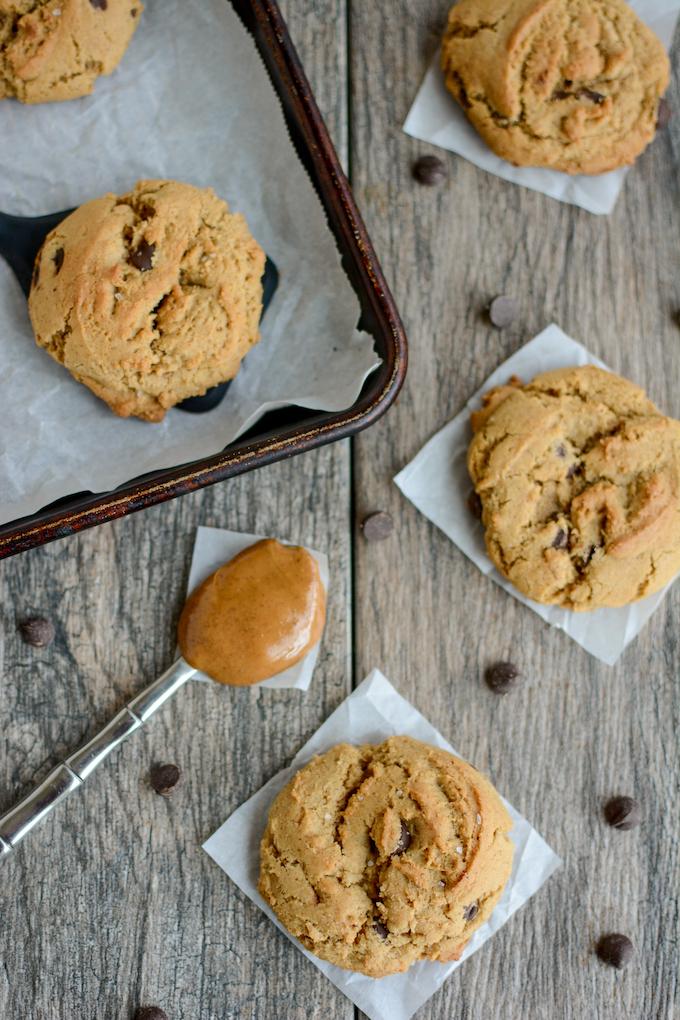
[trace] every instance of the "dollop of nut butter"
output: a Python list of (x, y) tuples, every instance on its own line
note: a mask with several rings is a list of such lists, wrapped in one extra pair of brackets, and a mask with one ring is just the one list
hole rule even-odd
[(189, 596), (179, 620), (178, 639), (182, 655), (190, 665), (224, 684), (251, 685), (280, 673), (301, 660), (320, 639), (324, 627), (326, 611), (326, 594), (316, 560), (305, 548), (284, 545), (272, 538), (253, 544), (213, 573)]

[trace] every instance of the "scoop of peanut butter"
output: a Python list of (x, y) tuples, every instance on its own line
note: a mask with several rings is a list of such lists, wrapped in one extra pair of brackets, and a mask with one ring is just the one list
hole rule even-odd
[(191, 594), (184, 607), (178, 626), (178, 639), (181, 653), (189, 664), (222, 684), (250, 685), (278, 674), (301, 660), (320, 639), (325, 624), (326, 594), (316, 560), (305, 548), (284, 545), (273, 539), (267, 539), (250, 546), (212, 574)]

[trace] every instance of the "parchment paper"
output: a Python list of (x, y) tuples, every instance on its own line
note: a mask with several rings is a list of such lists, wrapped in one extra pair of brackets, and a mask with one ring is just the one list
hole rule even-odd
[(72, 207), (108, 191), (124, 193), (140, 178), (170, 177), (213, 188), (247, 219), (253, 233), (280, 270), (279, 289), (264, 318), (261, 344), (252, 351), (220, 407), (199, 416), (173, 409), (161, 425), (119, 418), (35, 345), (22, 292), (7, 265), (0, 259), (0, 524), (23, 516), (58, 498), (81, 490), (106, 491), (142, 473), (215, 454), (270, 410), (288, 404), (331, 410), (346, 408), (355, 400), (367, 375), (378, 363), (370, 336), (357, 332), (359, 303), (345, 275), (321, 205), (289, 139), (280, 106), (252, 40), (227, 0), (148, 0), (138, 30), (119, 68), (111, 77), (99, 79), (93, 96), (65, 103), (24, 106), (11, 100), (0, 103), (0, 210), (19, 215), (39, 215)]
[[(212, 573), (243, 550), (263, 538), (273, 536), (260, 536), (207, 527), (198, 526), (196, 536), (187, 586), (187, 596)], [(316, 644), (301, 661), (283, 672), (254, 686), (273, 688), (295, 688), (306, 691), (310, 684), (319, 653), (320, 642)], [(307, 549), (317, 561), (322, 582), (328, 591), (329, 582), (329, 567), (326, 555), (315, 550)], [(198, 671), (192, 679), (213, 682), (211, 678)], [(278, 539), (286, 544), (291, 544), (282, 539)]]
[(471, 412), (479, 408), (482, 394), (492, 387), (504, 383), (514, 374), (527, 381), (538, 373), (573, 365), (593, 364), (603, 368), (608, 367), (553, 323), (503, 363), (470, 399), (463, 410), (428, 442), (410, 464), (393, 479), (400, 489), (422, 513), (432, 521), (490, 578), (552, 625), (562, 629), (588, 652), (609, 665), (614, 664), (630, 641), (637, 635), (663, 598), (670, 585), (658, 592), (627, 607), (578, 613), (558, 607), (541, 605), (525, 597), (497, 572), (486, 553), (482, 525), (469, 510), (466, 501), (472, 487), (466, 464), (467, 451), (472, 435), (469, 421)]
[(504, 801), (514, 823), (511, 835), (515, 848), (512, 876), (491, 918), (475, 932), (458, 962), (447, 963), (419, 962), (403, 974), (374, 979), (336, 967), (315, 957), (284, 929), (257, 891), (259, 864), (259, 845), (272, 801), (299, 768), (314, 756), (324, 752), (338, 742), (362, 743), (379, 742), (392, 735), (407, 735), (450, 751), (455, 750), (417, 710), (399, 694), (379, 670), (373, 670), (358, 688), (346, 699), (296, 755), (289, 768), (283, 770), (243, 805), (208, 839), (203, 848), (244, 892), (341, 991), (373, 1020), (408, 1020), (413, 1014), (469, 956), (475, 952), (538, 890), (562, 862), (531, 826), (511, 805)]
[[(404, 131), (414, 137), (457, 153), (479, 167), (506, 180), (543, 193), (564, 202), (579, 206), (592, 213), (607, 214), (613, 210), (627, 172), (626, 168), (599, 175), (572, 175), (540, 168), (515, 167), (493, 153), (471, 125), (456, 102), (445, 87), (440, 65), (440, 51), (434, 57), (404, 125)], [(680, 8), (679, 0), (627, 0), (641, 19), (655, 31), (668, 51), (671, 46)]]

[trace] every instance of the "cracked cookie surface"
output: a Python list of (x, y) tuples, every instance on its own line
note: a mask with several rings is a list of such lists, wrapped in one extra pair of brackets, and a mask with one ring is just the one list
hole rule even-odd
[(442, 47), (442, 66), (446, 84), (472, 124), (494, 152), (514, 165), (552, 168), (569, 173), (598, 174), (633, 162), (655, 135), (659, 101), (669, 83), (669, 60), (660, 41), (623, 0), (462, 0), (451, 9)]
[(524, 386), (517, 378), (485, 395), (483, 408), (472, 416), (473, 438), (468, 451), (468, 468), (481, 504), (487, 550), (495, 566), (521, 593), (538, 602), (579, 610), (623, 606), (660, 590), (680, 571), (680, 422), (664, 416), (637, 385), (592, 365), (544, 373)]
[(466, 763), (442, 750), (406, 737), (393, 737), (378, 745), (337, 745), (299, 771), (273, 802), (260, 850), (261, 864), (259, 890), (286, 928), (314, 954), (338, 966), (376, 977), (403, 971), (420, 959), (447, 961), (458, 958), (471, 935), (491, 914), (511, 873), (514, 848), (508, 835), (512, 822), (491, 782)]
[(258, 341), (265, 256), (241, 215), (231, 213), (226, 203), (212, 191), (173, 181), (140, 181), (130, 193), (121, 197), (109, 194), (82, 205), (48, 235), (37, 258), (28, 306), (37, 343), (119, 414), (160, 422), (168, 408), (236, 375), (246, 353)]
[(97, 77), (111, 73), (120, 62), (139, 21), (144, 6), (139, 0), (0, 0), (0, 98), (15, 98), (25, 103), (38, 103), (72, 99), (91, 93)]

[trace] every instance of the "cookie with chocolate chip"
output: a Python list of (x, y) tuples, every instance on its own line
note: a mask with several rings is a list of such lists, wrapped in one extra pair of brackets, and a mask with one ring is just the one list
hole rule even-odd
[(406, 970), (416, 961), (424, 959), (446, 961), (458, 958), (472, 933), (489, 918), (512, 871), (513, 845), (508, 836), (512, 821), (490, 782), (468, 764), (449, 753), (406, 737), (393, 737), (378, 745), (337, 745), (299, 771), (274, 801), (260, 849), (260, 891), (284, 926), (314, 954), (338, 966), (378, 977)]
[(140, 181), (130, 193), (121, 197), (109, 194), (82, 205), (49, 234), (39, 254), (29, 299), (29, 310), (37, 343), (120, 416), (135, 416), (150, 421), (160, 421), (170, 407), (235, 376), (245, 355), (259, 338), (265, 256), (241, 215), (233, 213), (211, 189), (165, 180)]
[(451, 10), (442, 45), (442, 66), (446, 85), (474, 127), (495, 153), (516, 166), (546, 167), (572, 174), (598, 174), (633, 162), (655, 136), (660, 99), (669, 84), (669, 61), (661, 41), (623, 0), (461, 0)]
[(468, 453), (468, 468), (481, 503), (487, 550), (495, 566), (521, 593), (538, 602), (579, 611), (626, 605), (662, 589), (680, 571), (680, 422), (664, 416), (638, 386), (605, 370), (591, 365), (543, 373), (524, 386), (519, 379), (487, 393), (482, 409), (471, 416), (474, 434)]
[(91, 93), (98, 77), (111, 74), (121, 61), (139, 21), (144, 6), (139, 0), (0, 0), (0, 98), (15, 98), (24, 103), (38, 103), (72, 99)]

